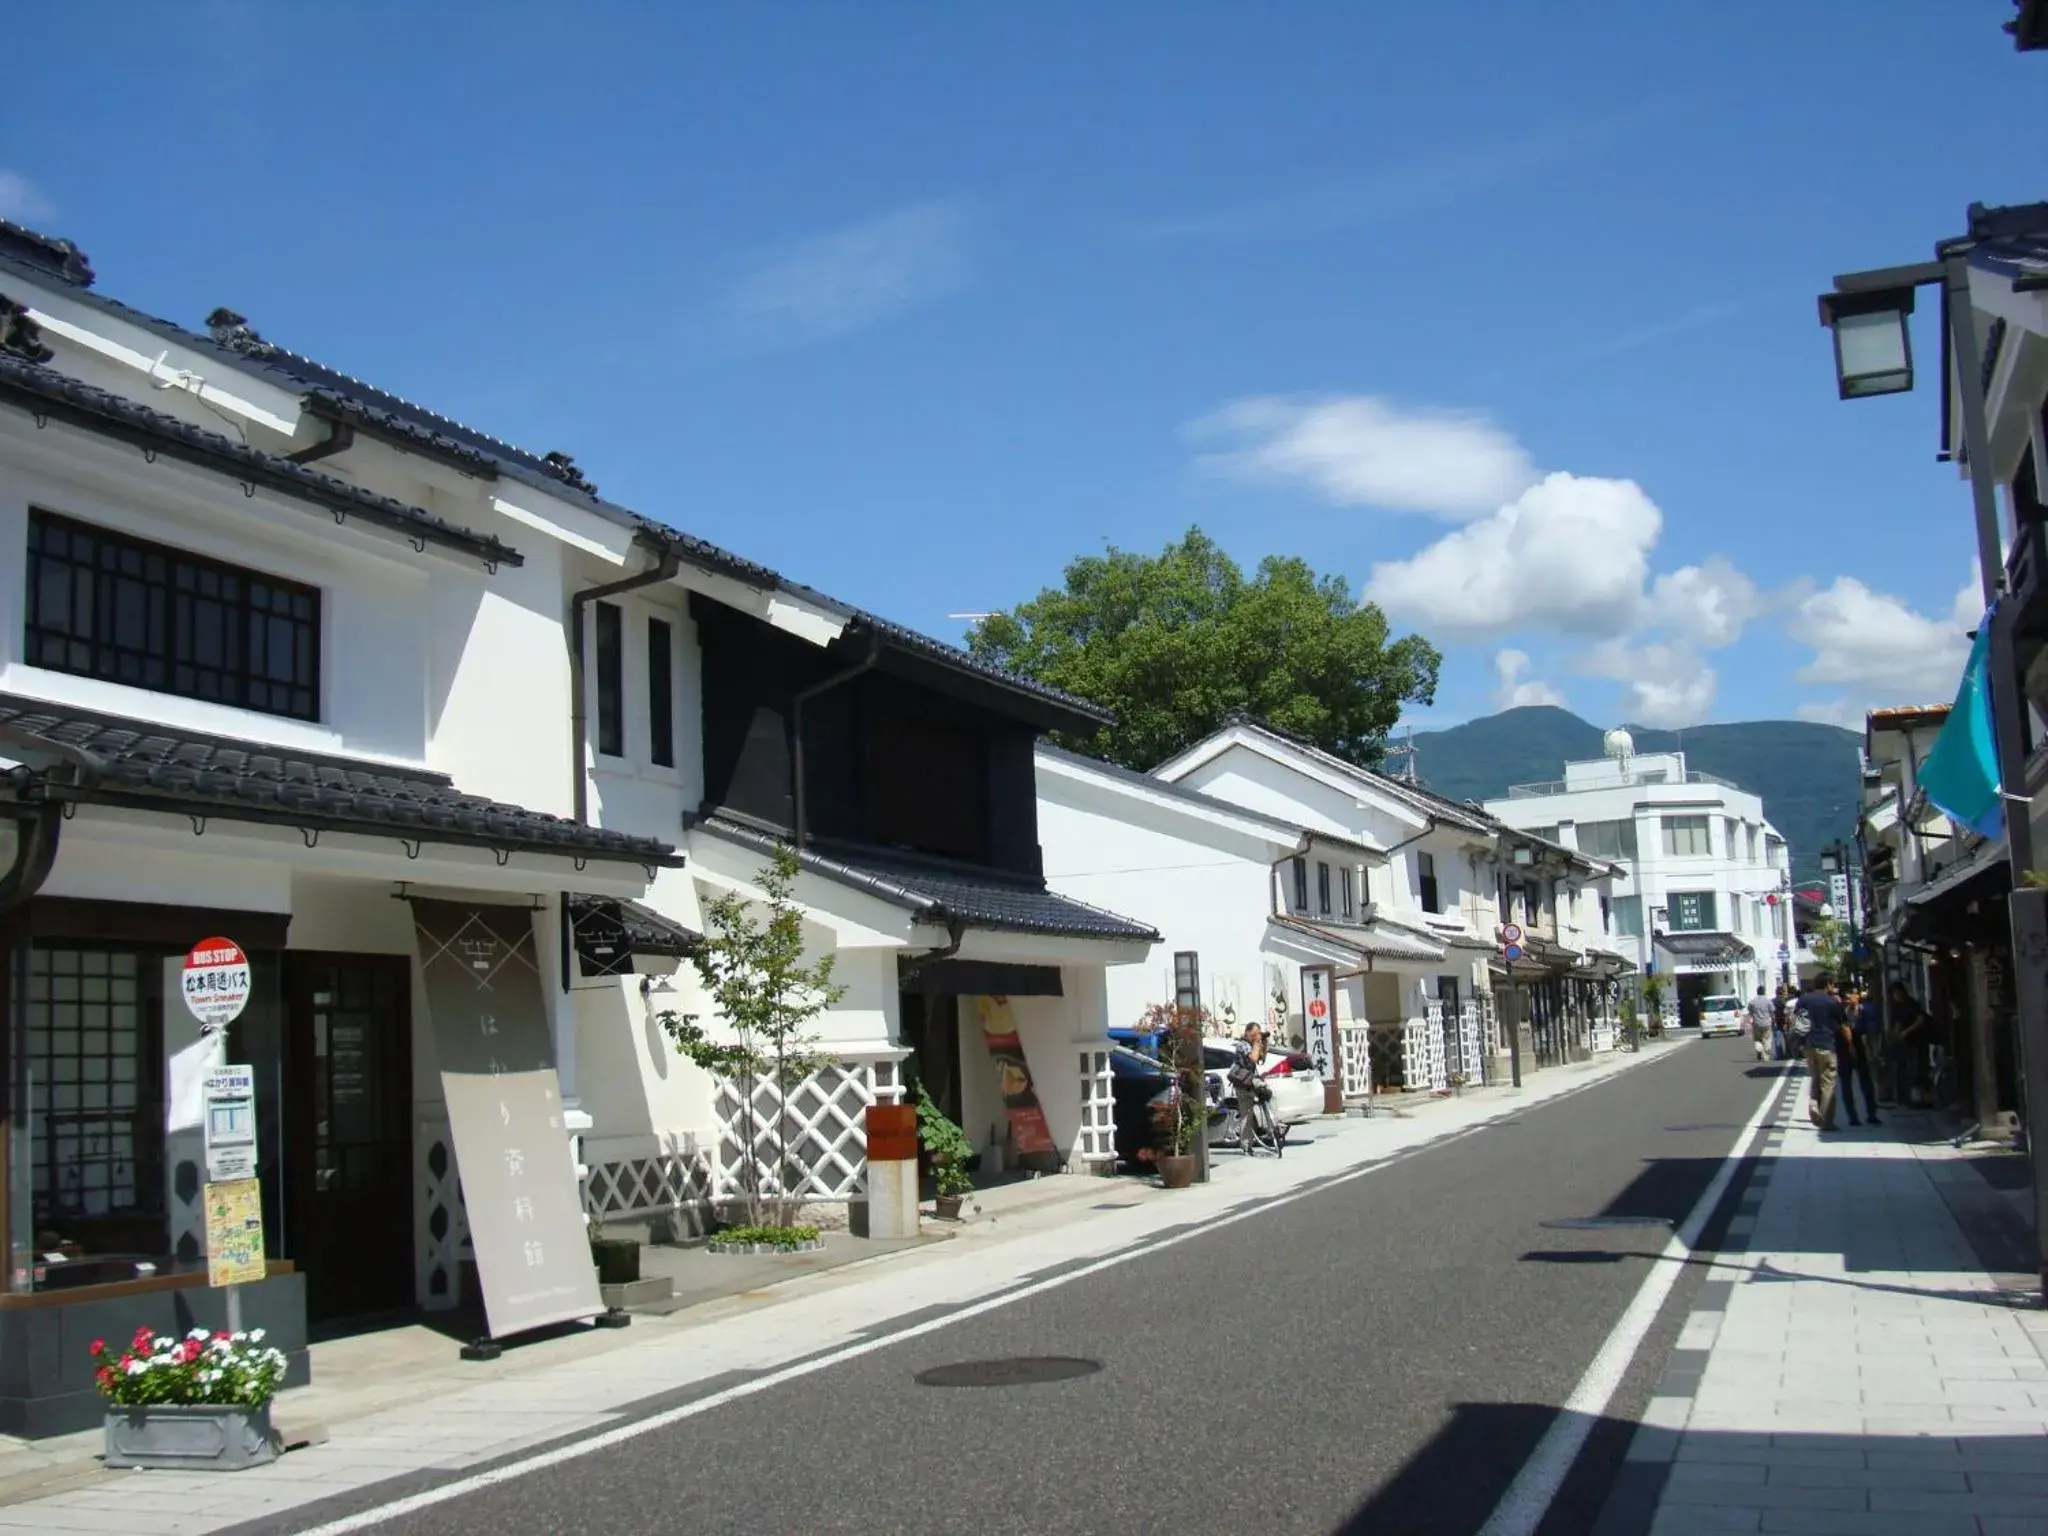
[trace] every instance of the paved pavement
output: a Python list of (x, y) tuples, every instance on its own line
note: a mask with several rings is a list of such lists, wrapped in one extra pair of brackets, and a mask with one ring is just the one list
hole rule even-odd
[[(54, 1498), (0, 1508), (0, 1532), (426, 1532), (1145, 1529), (1254, 1520), (1276, 1529), (1476, 1530), (1628, 1302), (1652, 1260), (1615, 1252), (1614, 1230), (1541, 1223), (1619, 1217), (1649, 1221), (1650, 1253), (1703, 1189), (1768, 1085), (1746, 1076), (1735, 1046), (1696, 1044), (1534, 1077), (1521, 1099), (1476, 1094), (1412, 1118), (1324, 1125), (1280, 1162), (1221, 1159), (1215, 1185), (1177, 1194), (1103, 1182), (1096, 1200), (1020, 1211), (966, 1239), (642, 1324), (574, 1353), (480, 1368), (476, 1387), (336, 1426), (330, 1442), (238, 1477), (110, 1473)], [(1088, 1374), (1047, 1384), (976, 1390), (917, 1385), (919, 1372), (996, 1358), (1080, 1357)], [(1597, 1436), (1546, 1530), (1586, 1530), (1628, 1440)], [(1618, 1414), (1647, 1403), (1663, 1336), (1623, 1385)], [(1257, 1447), (1244, 1471), (1234, 1446)]]
[[(1597, 1536), (1745, 1531), (1904, 1536), (2037, 1536), (2048, 1530), (2048, 1320), (2026, 1290), (2003, 1287), (1965, 1231), (1988, 1186), (1944, 1143), (1930, 1116), (1890, 1112), (1884, 1125), (1819, 1137), (1804, 1116), (1804, 1077), (1794, 1076), (1747, 1197), (1689, 1319)], [(1943, 1198), (1958, 1179), (1981, 1187)]]

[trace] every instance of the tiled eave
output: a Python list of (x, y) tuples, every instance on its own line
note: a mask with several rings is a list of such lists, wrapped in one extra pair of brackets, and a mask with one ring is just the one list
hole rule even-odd
[(341, 522), (351, 518), (403, 535), (421, 552), (431, 544), (472, 556), (490, 567), (524, 564), (522, 553), (492, 536), (477, 534), (421, 509), (332, 478), (286, 458), (269, 454), (38, 364), (0, 354), (0, 403), (31, 415), (39, 426), (52, 419), (138, 448), (148, 455), (166, 455), (324, 510)]
[(295, 828), (314, 846), (323, 831), (398, 839), (413, 857), (422, 843), (490, 849), (503, 863), (516, 853), (552, 855), (584, 863), (595, 860), (675, 867), (683, 860), (671, 845), (464, 793), (445, 775), (351, 758), (310, 754), (254, 741), (214, 736), (153, 722), (116, 717), (40, 700), (0, 693), (0, 752), (12, 759), (46, 753), (73, 768), (65, 777), (18, 772), (0, 786), (17, 803), (76, 803), (192, 817), (198, 830), (208, 819)]

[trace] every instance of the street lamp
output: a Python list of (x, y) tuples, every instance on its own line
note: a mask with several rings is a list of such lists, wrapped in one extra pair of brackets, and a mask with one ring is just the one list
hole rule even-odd
[[(1842, 399), (1910, 390), (1913, 376), (1905, 328), (1915, 289), (1940, 284), (1945, 336), (1944, 390), (1953, 390), (1973, 506), (1982, 595), (1989, 621), (1989, 696), (2013, 894), (2008, 900), (2016, 993), (2016, 1013), (2034, 1188), (2039, 1281), (2048, 1300), (2048, 971), (2036, 957), (2048, 943), (2048, 912), (2036, 893), (2021, 890), (2021, 875), (2035, 867), (2030, 800), (2023, 792), (2026, 776), (2013, 605), (2005, 600), (2006, 576), (1986, 401), (1989, 375), (1971, 289), (1970, 253), (1983, 243), (2048, 236), (2048, 202), (2001, 208), (1970, 205), (1967, 234), (1936, 243), (1934, 261), (1836, 276), (1833, 292), (1819, 298), (1820, 320), (1833, 331), (1838, 389)], [(1996, 1113), (1997, 1090), (1990, 1020), (1982, 1008), (1972, 1010), (1973, 1092), (1981, 1117)], [(2021, 6), (2023, 48), (2040, 16), (2039, 3)]]
[(1863, 292), (1836, 292), (1819, 296), (1820, 321), (1833, 333), (1839, 396), (1846, 399), (1911, 391), (1914, 381), (1908, 318), (1914, 310), (1915, 290), (1911, 285)]

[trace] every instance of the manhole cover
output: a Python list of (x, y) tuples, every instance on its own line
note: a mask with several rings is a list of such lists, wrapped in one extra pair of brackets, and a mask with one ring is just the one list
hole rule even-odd
[(916, 1374), (915, 1381), (922, 1385), (940, 1387), (972, 1387), (985, 1388), (1019, 1386), (1071, 1379), (1094, 1373), (1102, 1369), (1099, 1361), (1075, 1357), (1046, 1356), (964, 1362), (930, 1369)]
[(1562, 1218), (1543, 1221), (1541, 1227), (1556, 1229), (1594, 1229), (1655, 1227), (1668, 1229), (1672, 1224), (1669, 1218), (1658, 1216), (1602, 1216), (1604, 1217)]

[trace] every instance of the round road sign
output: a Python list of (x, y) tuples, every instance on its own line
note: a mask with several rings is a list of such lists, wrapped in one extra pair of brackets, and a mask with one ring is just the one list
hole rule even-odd
[(1519, 944), (1523, 937), (1523, 931), (1518, 925), (1511, 923), (1503, 925), (1500, 931), (1500, 938), (1503, 943), (1511, 946)]
[(182, 976), (182, 991), (187, 1008), (208, 1030), (223, 1028), (237, 1018), (245, 1008), (251, 989), (251, 973), (247, 955), (233, 942), (223, 937), (210, 937), (195, 945), (186, 956)]
[(1511, 943), (1504, 946), (1504, 958), (1510, 962), (1522, 958), (1523, 950), (1519, 945)]

